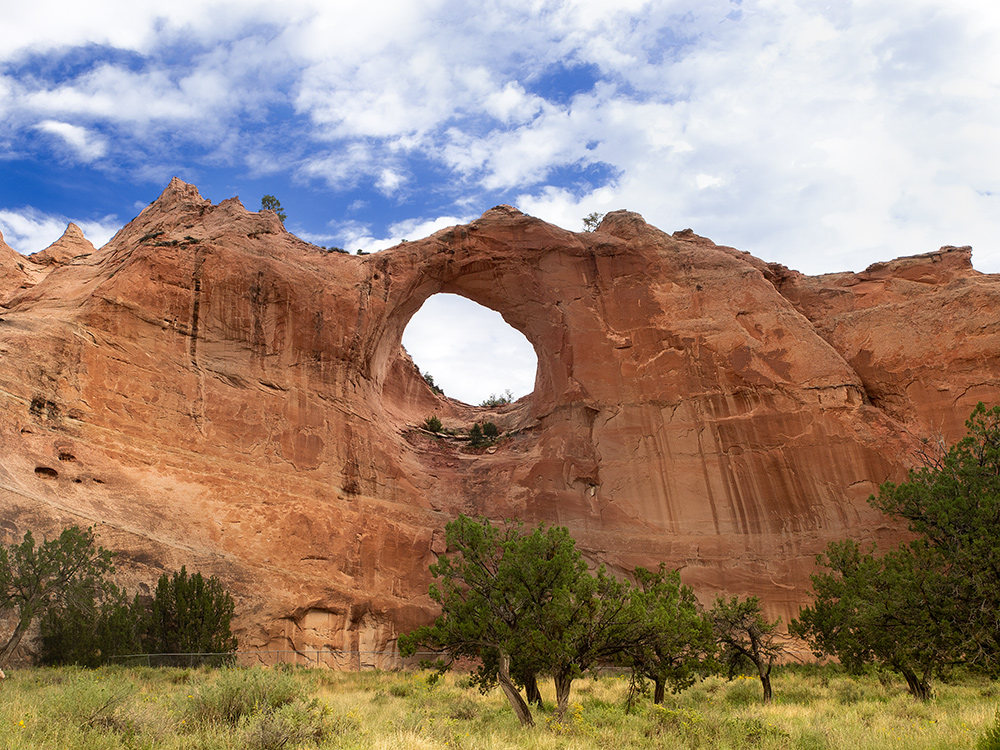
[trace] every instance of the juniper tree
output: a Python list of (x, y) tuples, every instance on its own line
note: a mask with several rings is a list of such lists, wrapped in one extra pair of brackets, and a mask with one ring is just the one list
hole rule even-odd
[(27, 530), (21, 543), (0, 548), (0, 612), (13, 609), (16, 614), (14, 629), (0, 653), (0, 669), (7, 664), (34, 620), (56, 606), (93, 599), (96, 593), (104, 584), (103, 576), (113, 570), (113, 553), (95, 544), (94, 528), (83, 529), (73, 526), (63, 530), (57, 538), (45, 541), (37, 547), (32, 533)]

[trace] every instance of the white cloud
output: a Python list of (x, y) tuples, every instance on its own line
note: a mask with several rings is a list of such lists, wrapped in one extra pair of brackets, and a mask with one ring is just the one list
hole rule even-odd
[[(522, 208), (575, 228), (589, 211), (628, 207), (667, 230), (688, 226), (721, 242), (816, 273), (950, 244), (975, 244), (977, 266), (1000, 271), (999, 166), (990, 158), (1000, 135), (1000, 5), (964, 0), (851, 0), (832, 5), (804, 0), (665, 0), (488, 2), (474, 9), (455, 0), (418, 3), (390, 0), (336, 7), (318, 0), (292, 0), (285, 4), (182, 1), (154, 9), (111, 0), (70, 7), (44, 0), (5, 13), (6, 58), (89, 43), (109, 45), (141, 55), (135, 66), (109, 59), (64, 80), (36, 75), (0, 78), (6, 124), (0, 124), (0, 143), (43, 122), (84, 160), (100, 159), (112, 145), (143, 174), (162, 174), (168, 163), (185, 163), (182, 145), (199, 144), (203, 160), (241, 165), (256, 174), (293, 173), (306, 182), (344, 191), (363, 185), (400, 199), (421, 191), (449, 195), (457, 213), (519, 192)], [(559, 68), (598, 76), (591, 90), (545, 95), (545, 75)], [(440, 183), (425, 185), (413, 158), (449, 172)], [(272, 134), (267, 112), (272, 103), (296, 109)], [(361, 242), (389, 233), (375, 226), (349, 236)]]
[(407, 240), (411, 241), (427, 237), (436, 232), (446, 228), (471, 221), (475, 216), (440, 216), (433, 219), (410, 219), (393, 223), (388, 227), (386, 236), (380, 237), (373, 236), (371, 226), (362, 222), (351, 221), (341, 222), (333, 228), (332, 236), (346, 249), (361, 249), (366, 252), (375, 252), (389, 248)]
[(35, 126), (41, 131), (57, 136), (70, 147), (83, 162), (91, 162), (104, 156), (107, 152), (107, 144), (106, 140), (82, 127), (68, 123), (51, 120), (46, 120)]
[(403, 344), (421, 371), (430, 373), (448, 396), (476, 405), (492, 395), (503, 395), (508, 388), (516, 399), (533, 391), (537, 360), (533, 348), (524, 336), (509, 326), (497, 312), (453, 294), (439, 294), (431, 297), (411, 319), (403, 335)]
[(82, 220), (50, 215), (29, 207), (17, 210), (0, 210), (0, 229), (7, 244), (18, 252), (27, 255), (43, 250), (61, 237), (70, 222), (76, 223), (83, 232), (85, 237), (97, 248), (105, 244), (123, 225), (113, 217), (108, 217), (98, 220)]

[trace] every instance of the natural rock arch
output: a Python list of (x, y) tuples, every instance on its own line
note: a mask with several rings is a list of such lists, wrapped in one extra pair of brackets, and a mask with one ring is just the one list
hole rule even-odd
[[(630, 212), (611, 212), (596, 233), (572, 233), (501, 206), (476, 221), (366, 257), (329, 253), (287, 234), (274, 214), (248, 212), (234, 198), (214, 207), (190, 186), (177, 181), (105, 246), (87, 257), (51, 251), (51, 266), (2, 255), (0, 264), (29, 270), (1, 290), (4, 322), (0, 329), (0, 501), (11, 532), (100, 522), (104, 545), (127, 551), (126, 575), (153, 580), (159, 567), (199, 569), (225, 577), (241, 595), (245, 646), (388, 648), (395, 634), (431, 616), (427, 567), (444, 549), (441, 529), (458, 512), (567, 524), (590, 559), (618, 570), (665, 561), (705, 598), (719, 592), (761, 595), (771, 615), (794, 615), (806, 592), (815, 554), (836, 537), (892, 540), (900, 532), (864, 502), (880, 481), (902, 477), (923, 437), (959, 438), (962, 421), (977, 400), (1000, 401), (1000, 331), (996, 326), (1000, 281), (972, 271), (968, 248), (952, 248), (854, 273), (811, 279), (685, 232), (667, 235)], [(533, 396), (501, 414), (517, 434), (497, 452), (478, 456), (445, 448), (416, 428), (435, 407), (470, 421), (473, 414), (434, 396), (399, 348), (402, 331), (422, 302), (436, 292), (454, 292), (497, 311), (533, 344), (539, 362)], [(34, 472), (66, 456), (55, 476)]]

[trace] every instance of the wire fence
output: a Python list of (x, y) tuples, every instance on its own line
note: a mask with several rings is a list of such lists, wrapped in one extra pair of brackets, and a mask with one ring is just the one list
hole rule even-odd
[(224, 653), (174, 653), (122, 655), (109, 657), (112, 663), (128, 666), (143, 666), (156, 667), (237, 666), (246, 667), (258, 665), (269, 666), (284, 664), (315, 668), (326, 668), (345, 671), (417, 669), (422, 661), (436, 659), (441, 655), (435, 652), (418, 652), (412, 657), (402, 658), (398, 651), (310, 650), (249, 650)]

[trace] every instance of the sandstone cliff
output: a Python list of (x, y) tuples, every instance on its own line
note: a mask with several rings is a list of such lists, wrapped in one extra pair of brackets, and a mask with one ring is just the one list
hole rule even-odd
[[(273, 212), (250, 213), (234, 198), (215, 206), (176, 178), (159, 198), (98, 251), (76, 232), (28, 260), (0, 244), (0, 522), (9, 537), (28, 527), (53, 530), (66, 522), (98, 524), (102, 544), (122, 551), (122, 568), (131, 582), (150, 581), (163, 566), (195, 568), (224, 577), (238, 594), (239, 631), (246, 648), (390, 650), (395, 636), (430, 617), (427, 567), (443, 549), (443, 526), (459, 512), (559, 523), (570, 527), (591, 560), (619, 570), (666, 561), (707, 601), (718, 591), (759, 594), (772, 614), (794, 615), (805, 596), (814, 557), (832, 538), (897, 539), (901, 531), (867, 506), (866, 499), (886, 478), (901, 479), (925, 442), (960, 438), (964, 418), (977, 400), (1000, 401), (1000, 279), (973, 271), (967, 247), (875, 265), (863, 273), (807, 277), (683, 231), (669, 236), (628, 211), (610, 213), (596, 233), (572, 233), (500, 205), (473, 222), (366, 257), (328, 253), (285, 232)], [(432, 413), (452, 427), (468, 427), (483, 411), (432, 394), (399, 346), (404, 327), (425, 300), (436, 292), (455, 292), (497, 311), (532, 342), (539, 360), (533, 394), (487, 414), (510, 435), (495, 451), (476, 455), (418, 429)]]

